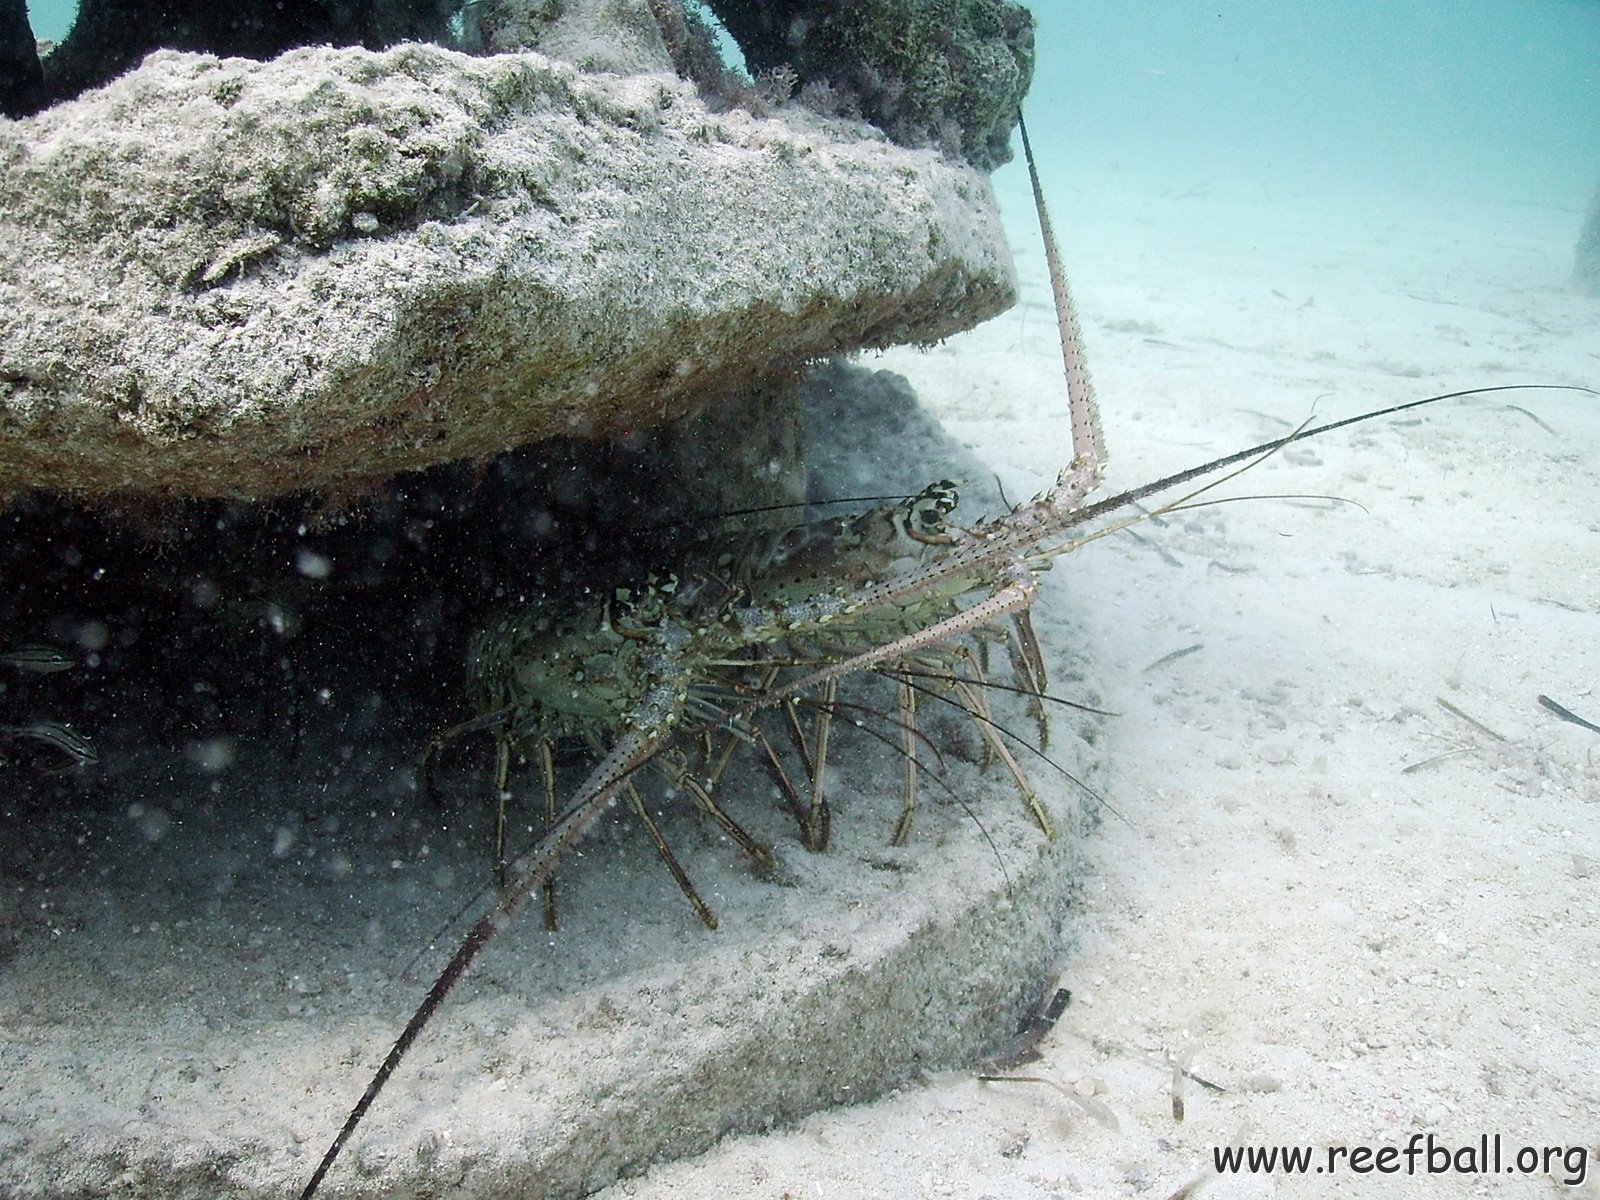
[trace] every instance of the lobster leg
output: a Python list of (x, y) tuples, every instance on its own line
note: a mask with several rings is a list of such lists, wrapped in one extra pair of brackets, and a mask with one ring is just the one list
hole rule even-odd
[(1033, 818), (1048, 839), (1054, 839), (1054, 824), (1016, 759), (997, 732), (997, 726), (989, 715), (986, 701), (970, 683), (957, 681), (956, 689), (985, 743), (1000, 760), (1010, 774)]
[(905, 766), (902, 813), (891, 840), (891, 845), (903, 846), (908, 838), (917, 799), (916, 716), (916, 693), (908, 681), (902, 678), (898, 682), (898, 721), (900, 728), (902, 753)]
[(1018, 683), (1026, 693), (1029, 713), (1035, 722), (1037, 733), (1037, 748), (1042, 751), (1048, 748), (1049, 726), (1042, 699), (1047, 687), (1047, 671), (1040, 646), (1032, 624), (1030, 610), (1024, 609), (1011, 614), (1015, 639), (1007, 638), (1007, 646)]
[(823, 681), (823, 693), (817, 712), (813, 745), (811, 802), (804, 819), (802, 832), (807, 848), (814, 851), (826, 850), (830, 837), (831, 813), (825, 790), (825, 767), (828, 744), (837, 694), (837, 678)]
[[(546, 828), (554, 823), (557, 815), (555, 791), (555, 769), (551, 739), (541, 737), (537, 746), (545, 800)], [(547, 932), (553, 932), (557, 929), (556, 893), (554, 877), (545, 880), (542, 886), (542, 894), (544, 926)], [(506, 882), (503, 876), (499, 886), (504, 887)], [(501, 796), (505, 794), (502, 784)]]
[(629, 806), (644, 825), (662, 861), (669, 871), (705, 926), (712, 931), (718, 928), (718, 921), (713, 911), (699, 894), (692, 881), (676, 857), (655, 819), (649, 812), (635, 785), (631, 781), (624, 786)]
[[(752, 836), (716, 802), (710, 786), (703, 784), (696, 778), (679, 754), (661, 755), (657, 762), (671, 787), (689, 792), (703, 812), (710, 816), (760, 867), (770, 869), (776, 864), (771, 851)], [(738, 738), (730, 738), (730, 748), (737, 744)]]
[[(512, 737), (508, 727), (502, 726), (497, 735), (495, 771), (493, 776), (495, 818), (493, 856), (496, 887), (503, 889), (508, 881), (508, 861), (506, 855), (506, 815), (509, 798), (508, 790)], [(553, 911), (547, 915), (553, 917)]]

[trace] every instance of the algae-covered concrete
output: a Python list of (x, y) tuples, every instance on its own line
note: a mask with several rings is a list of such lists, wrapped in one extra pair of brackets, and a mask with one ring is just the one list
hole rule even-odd
[(788, 110), (781, 118), (711, 112), (691, 85), (667, 74), (589, 75), (533, 52), (481, 58), (411, 44), (389, 51), (305, 48), (266, 63), (161, 51), (114, 84), (20, 122), (0, 122), (0, 494), (41, 486), (72, 493), (264, 497), (304, 488), (336, 488), (451, 459), (486, 456), (549, 435), (611, 436), (654, 424), (819, 357), (902, 342), (931, 342), (1001, 311), (1013, 298), (1012, 268), (986, 177), (933, 151), (894, 148), (867, 127)]
[(842, 4), (835, 0), (776, 0), (756, 5), (742, 0), (707, 0), (738, 42), (754, 72), (780, 74), (793, 80), (803, 102), (820, 108), (857, 113), (903, 145), (934, 145), (988, 170), (1011, 159), (1010, 137), (1034, 70), (1033, 16), (1013, 0), (868, 0)]

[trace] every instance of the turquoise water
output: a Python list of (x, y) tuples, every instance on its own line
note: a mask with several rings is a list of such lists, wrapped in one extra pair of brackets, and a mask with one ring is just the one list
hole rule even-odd
[[(1375, 182), (1459, 185), (1509, 198), (1580, 205), (1600, 176), (1600, 2), (1584, 0), (1132, 0), (1113, 5), (1083, 0), (1041, 0), (1031, 5), (1039, 23), (1039, 67), (1030, 103), (1040, 135), (1063, 144), (1081, 163), (1208, 172), (1287, 168)], [(68, 31), (77, 6), (72, 0), (32, 0), (28, 7), (36, 35), (59, 40)]]
[(34, 37), (56, 41), (61, 40), (70, 29), (77, 11), (76, 0), (30, 0), (27, 6)]
[(1198, 177), (1247, 170), (1315, 171), (1367, 182), (1452, 186), (1514, 198), (1580, 205), (1600, 178), (1600, 5), (1589, 0), (1297, 0), (1130, 0), (1116, 5), (1045, 0), (1030, 6), (1038, 19), (1038, 70), (1029, 103), (1033, 125), (1085, 164), (1189, 169)]

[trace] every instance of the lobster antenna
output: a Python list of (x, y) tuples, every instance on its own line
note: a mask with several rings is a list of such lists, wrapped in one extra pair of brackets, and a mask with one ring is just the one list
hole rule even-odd
[(1018, 124), (1046, 257), (1057, 317), (1071, 416), (1071, 432), (1075, 460), (1103, 465), (1107, 459), (1098, 417), (1097, 400), (1084, 349), (1082, 332), (1049, 216), (1027, 128), (1019, 109)]

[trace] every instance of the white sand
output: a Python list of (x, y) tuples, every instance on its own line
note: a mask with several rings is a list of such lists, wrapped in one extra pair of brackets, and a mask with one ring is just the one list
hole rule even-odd
[[(1329, 494), (1346, 500), (1269, 499), (1184, 512), (1078, 551), (1050, 577), (1041, 619), (1055, 609), (1088, 629), (1110, 707), (1110, 799), (1121, 814), (1091, 836), (1073, 951), (1059, 965), (1074, 1000), (1028, 1073), (1104, 1103), (1115, 1129), (1043, 1083), (985, 1084), (959, 1073), (872, 1105), (815, 1116), (786, 1133), (730, 1139), (712, 1153), (612, 1187), (603, 1197), (1032, 1197), (1174, 1193), (1230, 1141), (1318, 1146), (1403, 1145), (1416, 1133), (1453, 1147), (1502, 1134), (1504, 1168), (1521, 1145), (1600, 1148), (1600, 1070), (1594, 1052), (1600, 985), (1600, 735), (1559, 720), (1535, 702), (1541, 692), (1600, 722), (1600, 398), (1529, 391), (1447, 403), (1300, 444), (1228, 487), (1228, 493)], [(1052, 187), (1098, 381), (1115, 488), (1319, 421), (1459, 387), (1528, 382), (1600, 384), (1600, 307), (1565, 290), (1577, 213), (1448, 197), (1322, 196), (1279, 182), (1148, 181), (1109, 173)], [(1018, 239), (1027, 299), (1014, 313), (932, 353), (889, 356), (952, 430), (1004, 475), (1013, 499), (1041, 488), (1066, 456), (1062, 392), (1039, 250)], [(1563, 1167), (1536, 1182), (1396, 1175), (1357, 1183), (1391, 1196), (1600, 1194), (1594, 1160), (1583, 1188), (1562, 1189)], [(1282, 1174), (1211, 1181), (1207, 1195), (1352, 1194), (1348, 1173), (1294, 1179)], [(1171, 1058), (1227, 1092), (1187, 1085), (1183, 1122), (1173, 1119)], [(1015, 229), (1029, 219), (1015, 168), (1000, 185)]]

